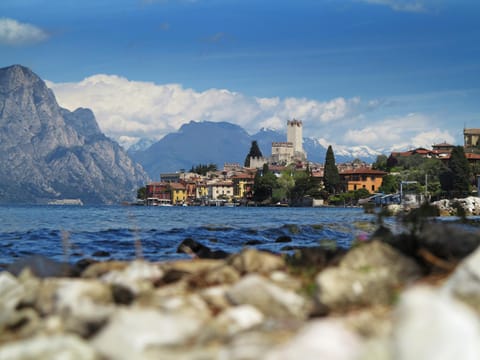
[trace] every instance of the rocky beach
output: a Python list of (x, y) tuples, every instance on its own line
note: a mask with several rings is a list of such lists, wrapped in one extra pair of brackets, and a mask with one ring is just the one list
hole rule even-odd
[(453, 228), (451, 224), (425, 223), (404, 234), (394, 235), (382, 227), (368, 239), (358, 242), (348, 251), (332, 248), (303, 248), (288, 256), (248, 248), (220, 259), (202, 259), (192, 254), (192, 259), (160, 262), (151, 262), (140, 259), (132, 261), (80, 262), (72, 273), (72, 267), (36, 258), (14, 264), (0, 274), (0, 359), (313, 359), (344, 360), (401, 359), (480, 359), (480, 253), (477, 234)]

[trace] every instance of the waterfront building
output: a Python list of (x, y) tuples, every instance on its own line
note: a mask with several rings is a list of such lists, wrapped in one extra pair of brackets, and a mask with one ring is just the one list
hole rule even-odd
[(476, 128), (464, 128), (464, 144), (465, 152), (467, 152), (473, 148), (477, 148), (480, 144), (480, 129)]
[(377, 192), (382, 184), (383, 178), (387, 173), (383, 171), (371, 169), (372, 168), (356, 168), (356, 169), (344, 171), (339, 174), (341, 178), (346, 186), (346, 191), (353, 191), (358, 190), (363, 188), (367, 190), (371, 193)]

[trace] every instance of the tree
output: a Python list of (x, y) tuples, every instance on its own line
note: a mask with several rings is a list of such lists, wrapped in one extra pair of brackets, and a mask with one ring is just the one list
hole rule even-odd
[(324, 185), (327, 192), (331, 193), (335, 193), (338, 189), (340, 185), (340, 178), (339, 174), (338, 169), (335, 163), (335, 159), (332, 147), (329, 144), (326, 154), (324, 169)]
[(217, 171), (217, 165), (212, 163), (208, 164), (201, 164), (194, 166), (190, 169), (190, 172), (205, 176), (208, 172)]
[(251, 144), (250, 150), (245, 159), (244, 166), (246, 167), (250, 167), (250, 159), (253, 157), (261, 157), (263, 156), (256, 140), (253, 140)]
[(400, 179), (397, 176), (388, 174), (383, 177), (382, 181), (382, 185), (380, 186), (379, 191), (388, 194), (394, 193), (398, 192), (399, 188)]
[(146, 187), (144, 186), (145, 187), (140, 187), (137, 191), (137, 199), (142, 199), (142, 200), (146, 199)]
[(264, 202), (272, 198), (273, 191), (277, 186), (277, 179), (275, 175), (268, 168), (268, 164), (264, 164), (262, 172), (258, 171), (257, 172), (254, 179), (253, 194), (253, 199), (257, 202)]
[(382, 154), (377, 156), (375, 163), (373, 163), (373, 169), (375, 169), (385, 171), (387, 170), (387, 161), (388, 159), (386, 155), (385, 155)]
[(448, 169), (441, 174), (440, 178), (442, 190), (451, 192), (453, 196), (462, 196), (469, 192), (470, 188), (470, 166), (468, 160), (467, 160), (462, 146), (455, 146), (452, 150), (448, 164)]

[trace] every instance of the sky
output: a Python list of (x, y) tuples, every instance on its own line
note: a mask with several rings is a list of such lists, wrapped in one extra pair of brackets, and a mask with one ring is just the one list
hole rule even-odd
[(322, 144), (340, 147), (365, 146), (385, 152), (441, 143), (463, 144), (463, 128), (480, 128), (480, 0), (129, 0), (1, 0), (0, 5), (0, 67), (16, 64), (27, 66), (41, 77), (54, 92), (60, 105), (70, 110), (85, 106), (92, 109), (102, 130), (126, 147), (141, 138), (159, 139), (190, 121), (227, 121), (240, 125), (253, 134), (263, 127), (285, 131), (287, 120), (295, 118), (304, 121), (304, 136), (318, 139)]

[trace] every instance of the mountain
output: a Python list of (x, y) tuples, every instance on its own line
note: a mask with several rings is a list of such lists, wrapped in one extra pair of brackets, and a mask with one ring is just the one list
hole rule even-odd
[(16, 65), (0, 69), (0, 203), (44, 203), (54, 199), (79, 198), (85, 203), (117, 203), (123, 200), (132, 199), (136, 189), (147, 181), (148, 177), (141, 167), (133, 162), (118, 144), (105, 136), (100, 130), (93, 114), (90, 110), (81, 108), (71, 112), (59, 107), (53, 93), (37, 75), (27, 68), (19, 65)]
[(173, 172), (182, 169), (188, 170), (194, 165), (214, 163), (221, 169), (225, 162), (235, 162), (243, 164), (251, 144), (251, 137), (244, 129), (237, 125), (225, 122), (198, 122), (192, 121), (182, 126), (177, 132), (167, 135), (144, 151), (136, 151), (131, 154), (132, 158), (143, 166), (152, 179), (158, 179), (161, 172)]
[[(286, 134), (275, 130), (267, 129), (262, 129), (255, 134), (249, 135), (242, 127), (226, 122), (212, 122), (208, 121), (198, 122), (193, 121), (180, 127), (178, 132), (169, 134), (143, 151), (139, 145), (129, 149), (129, 153), (134, 160), (141, 164), (151, 178), (158, 179), (160, 173), (178, 171), (182, 169), (188, 170), (194, 165), (213, 163), (219, 168), (223, 167), (224, 163), (231, 162), (243, 163), (251, 145), (251, 141), (256, 140), (264, 156), (271, 156), (271, 142), (281, 142), (286, 141)], [(378, 154), (372, 150), (368, 152), (366, 147), (361, 149), (341, 147), (339, 154), (334, 150), (337, 163), (350, 161), (357, 157), (369, 162), (373, 162)], [(309, 160), (318, 163), (324, 163), (327, 148), (317, 139), (305, 138), (303, 146)], [(146, 140), (142, 138), (142, 143)]]

